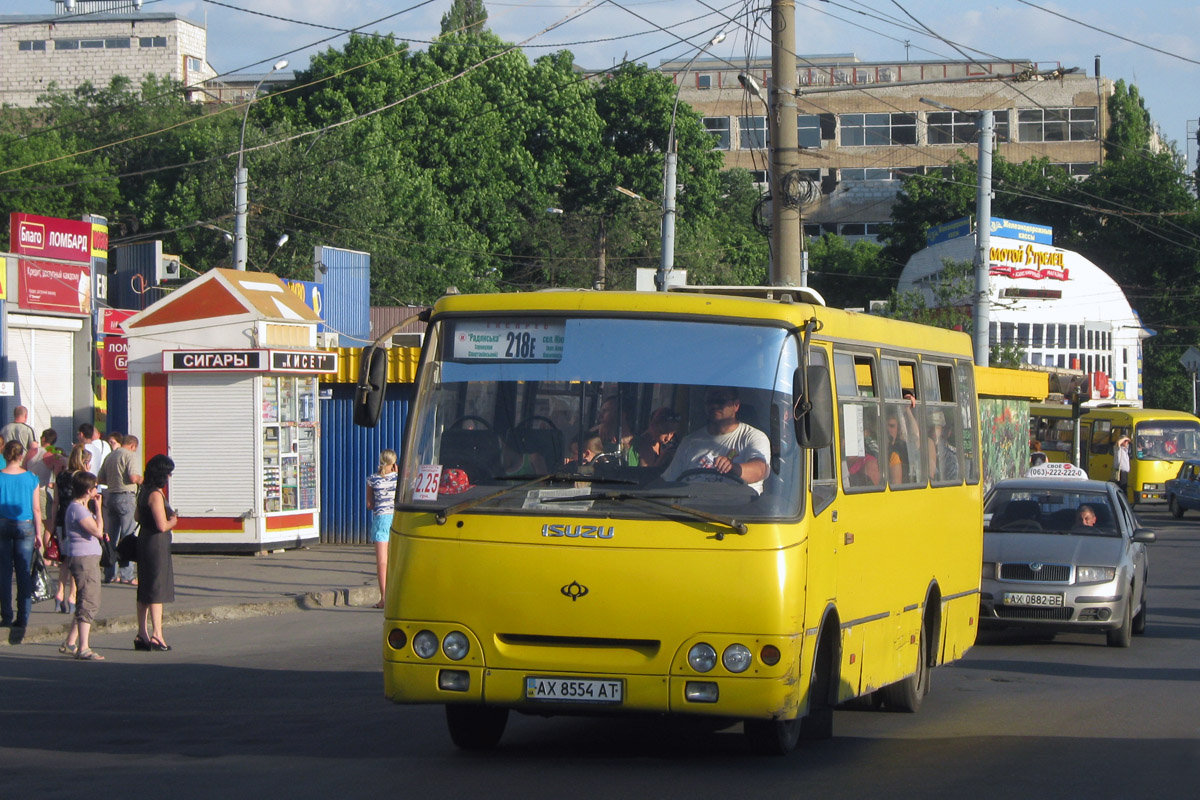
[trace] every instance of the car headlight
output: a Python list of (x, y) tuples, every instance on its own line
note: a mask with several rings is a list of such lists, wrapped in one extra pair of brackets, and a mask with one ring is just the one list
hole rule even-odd
[(725, 649), (722, 655), (722, 662), (726, 669), (733, 673), (740, 673), (745, 671), (751, 665), (752, 655), (748, 648), (740, 644), (732, 644)]
[(716, 663), (717, 655), (715, 649), (706, 643), (700, 643), (693, 646), (688, 653), (688, 661), (692, 668), (701, 673), (706, 673), (713, 669)]
[(444, 654), (451, 660), (458, 661), (462, 659), (468, 654), (469, 648), (469, 641), (464, 633), (457, 631), (453, 631), (446, 636), (442, 645)]
[(421, 630), (413, 639), (413, 650), (420, 658), (425, 659), (431, 658), (437, 653), (439, 644), (438, 637), (433, 632), (426, 630)]
[(1116, 572), (1115, 567), (1086, 566), (1080, 566), (1076, 568), (1076, 584), (1111, 582), (1114, 578)]

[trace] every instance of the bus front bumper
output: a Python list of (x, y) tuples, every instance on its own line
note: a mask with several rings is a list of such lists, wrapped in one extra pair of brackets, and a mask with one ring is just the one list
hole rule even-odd
[(556, 673), (549, 670), (504, 670), (466, 665), (384, 661), (384, 694), (396, 703), (484, 704), (536, 714), (563, 714), (678, 713), (738, 718), (793, 719), (800, 709), (801, 688), (794, 677), (731, 676), (727, 674), (678, 676), (625, 674), (584, 675)]

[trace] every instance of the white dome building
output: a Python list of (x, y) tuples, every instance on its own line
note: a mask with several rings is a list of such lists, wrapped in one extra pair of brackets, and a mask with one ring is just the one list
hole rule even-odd
[[(1053, 246), (1050, 227), (993, 218), (989, 250), (989, 291), (991, 306), (989, 321), (989, 344), (1022, 344), (1026, 363), (1050, 368), (1083, 370), (1092, 377), (1092, 400), (1085, 405), (1110, 404), (1142, 406), (1141, 341), (1154, 333), (1143, 326), (1121, 289), (1107, 273), (1080, 254)], [(973, 263), (977, 241), (969, 220), (963, 219), (931, 230), (928, 237), (931, 246), (911, 256), (899, 280), (899, 291), (920, 290), (931, 305), (935, 302), (932, 287), (942, 279), (945, 261)]]

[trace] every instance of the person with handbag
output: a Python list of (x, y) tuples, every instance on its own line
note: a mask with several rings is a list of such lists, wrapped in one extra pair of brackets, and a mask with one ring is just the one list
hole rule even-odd
[[(6, 465), (0, 472), (0, 626), (13, 628), (9, 638), (10, 644), (22, 641), (32, 608), (33, 582), (32, 577), (33, 551), (44, 543), (38, 477), (21, 466), (26, 449), (19, 441), (13, 440), (3, 444), (2, 452)], [(15, 618), (12, 590), (14, 571), (16, 575), (16, 597)]]
[(175, 465), (172, 459), (162, 454), (157, 454), (146, 463), (136, 505), (136, 517), (140, 530), (136, 538), (139, 581), (137, 588), (137, 613), (139, 630), (134, 642), (134, 649), (145, 651), (168, 651), (172, 648), (164, 642), (162, 625), (163, 604), (174, 602), (174, 584), (171, 554), (172, 531), (178, 523), (178, 517), (168, 504), (165, 491)]
[(68, 560), (70, 571), (77, 588), (77, 600), (75, 614), (67, 638), (59, 648), (60, 652), (73, 655), (80, 660), (99, 661), (106, 659), (90, 648), (90, 629), (100, 606), (101, 584), (100, 562), (102, 541), (107, 538), (103, 525), (103, 517), (93, 502), (98, 493), (96, 477), (83, 470), (73, 475), (73, 498), (64, 513), (64, 529), (70, 555)]

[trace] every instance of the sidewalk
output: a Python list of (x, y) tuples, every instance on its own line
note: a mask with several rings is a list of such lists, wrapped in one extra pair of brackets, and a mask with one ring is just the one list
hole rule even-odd
[[(164, 623), (172, 626), (222, 619), (234, 619), (338, 605), (372, 605), (379, 601), (374, 548), (369, 545), (315, 545), (311, 547), (263, 555), (173, 555), (176, 602), (164, 605)], [(102, 586), (100, 611), (93, 632), (136, 631), (136, 587), (113, 583)], [(71, 616), (53, 611), (53, 599), (35, 603), (23, 641), (40, 641), (64, 637)], [(7, 646), (9, 629), (0, 629), (0, 646)]]

